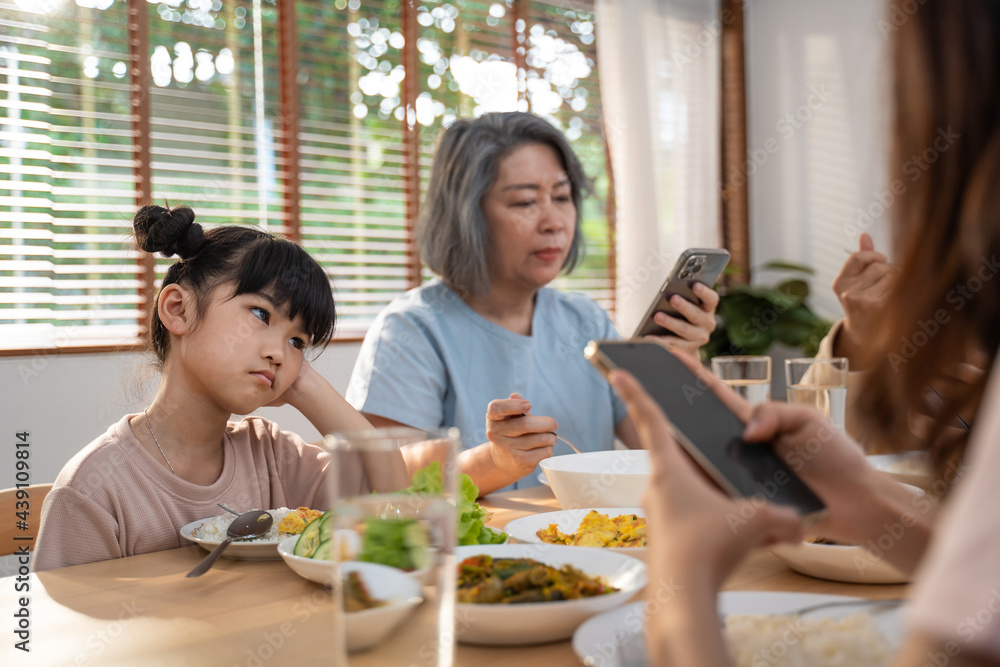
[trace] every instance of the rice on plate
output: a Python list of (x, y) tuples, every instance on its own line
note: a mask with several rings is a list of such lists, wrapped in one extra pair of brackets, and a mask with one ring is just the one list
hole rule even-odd
[[(228, 527), (237, 517), (231, 514), (225, 514), (201, 521), (200, 526), (194, 529), (193, 536), (200, 539), (220, 542), (226, 539)], [(255, 538), (242, 540), (242, 542), (279, 542), (290, 534), (279, 531), (279, 525), (284, 518), (296, 510), (286, 507), (266, 510), (271, 514), (273, 521), (271, 528), (265, 533)]]
[(763, 664), (772, 667), (797, 667), (803, 665), (814, 667), (850, 666), (855, 667), (882, 667), (889, 664), (891, 654), (890, 645), (871, 615), (866, 613), (856, 613), (838, 618), (823, 616), (804, 618), (798, 615), (767, 615), (731, 614), (726, 617), (725, 633), (730, 653), (738, 667), (756, 667)]

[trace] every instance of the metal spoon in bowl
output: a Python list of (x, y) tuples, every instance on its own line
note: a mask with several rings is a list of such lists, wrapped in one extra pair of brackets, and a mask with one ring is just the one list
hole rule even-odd
[(209, 570), (232, 541), (253, 538), (265, 533), (272, 527), (273, 519), (269, 512), (257, 510), (241, 514), (231, 522), (227, 530), (227, 538), (222, 542), (211, 552), (194, 568), (185, 577), (197, 577)]
[(578, 454), (583, 453), (577, 447), (557, 433), (554, 433), (555, 437), (567, 445), (574, 450), (574, 452)]

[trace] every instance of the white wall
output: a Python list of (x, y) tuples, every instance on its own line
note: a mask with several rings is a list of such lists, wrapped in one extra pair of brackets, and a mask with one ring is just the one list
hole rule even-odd
[[(109, 353), (105, 354), (58, 354), (0, 358), (0, 382), (4, 388), (0, 405), (0, 425), (5, 446), (0, 449), (0, 489), (14, 485), (15, 478), (13, 447), (14, 434), (21, 431), (30, 432), (31, 483), (52, 482), (67, 460), (125, 414), (137, 412), (146, 406), (155, 389), (158, 376), (151, 371), (145, 355), (137, 353)], [(344, 393), (360, 347), (358, 343), (331, 344), (314, 363), (314, 367), (325, 376), (338, 391)], [(284, 429), (297, 433), (309, 441), (319, 440), (320, 435), (297, 410), (285, 406), (281, 408), (263, 408), (257, 412), (276, 422)]]
[[(889, 72), (885, 37), (880, 29), (884, 3), (867, 0), (756, 0), (746, 3), (746, 50), (751, 240), (752, 267), (774, 258), (807, 264), (818, 271), (813, 280), (813, 304), (826, 316), (839, 317), (841, 310), (830, 286), (850, 250), (857, 249), (852, 237), (863, 209), (879, 210), (878, 198), (886, 189)], [(888, 232), (880, 214), (872, 223), (862, 220), (875, 239), (877, 249), (887, 250)], [(754, 282), (771, 282), (776, 275), (756, 272)]]

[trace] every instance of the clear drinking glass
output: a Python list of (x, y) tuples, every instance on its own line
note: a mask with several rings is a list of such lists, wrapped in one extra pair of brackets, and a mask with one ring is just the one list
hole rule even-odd
[(738, 356), (719, 356), (711, 359), (712, 372), (750, 403), (754, 405), (770, 400), (771, 374), (771, 358), (767, 356), (742, 355)]
[(799, 403), (814, 407), (824, 414), (834, 425), (844, 431), (845, 426), (848, 362), (847, 358), (836, 357), (825, 359), (803, 358), (788, 359), (785, 363), (787, 395), (788, 403)]
[[(336, 666), (407, 665), (414, 667), (452, 667), (454, 659), (456, 504), (458, 428), (429, 432), (404, 427), (328, 435), (324, 441), (332, 457), (330, 481), (332, 508), (331, 556), (335, 570), (335, 660)], [(401, 454), (405, 447), (421, 464), (414, 472), (408, 473)], [(364, 609), (366, 593), (377, 606)]]

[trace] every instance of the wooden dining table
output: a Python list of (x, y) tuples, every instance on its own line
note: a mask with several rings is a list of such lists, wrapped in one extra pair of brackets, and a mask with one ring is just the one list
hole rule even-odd
[[(281, 561), (252, 562), (222, 559), (203, 577), (186, 579), (185, 574), (205, 556), (203, 548), (194, 546), (75, 566), (0, 580), (0, 612), (3, 618), (0, 666), (88, 667), (97, 665), (243, 667), (328, 664), (332, 638), (332, 597), (329, 590), (298, 576)], [(905, 597), (905, 585), (857, 585), (811, 578), (795, 573), (769, 551), (761, 551), (748, 558), (725, 583), (725, 590), (764, 591), (790, 591), (857, 596), (872, 599)], [(456, 664), (483, 667), (565, 667), (580, 665), (569, 640), (533, 646), (499, 647), (457, 644)], [(547, 486), (488, 495), (481, 503), (494, 513), (489, 525), (501, 528), (514, 518), (560, 509)], [(352, 667), (425, 665), (417, 656), (398, 652), (391, 641), (371, 651), (350, 656)], [(30, 653), (16, 649), (13, 613), (22, 608), (29, 609)]]

